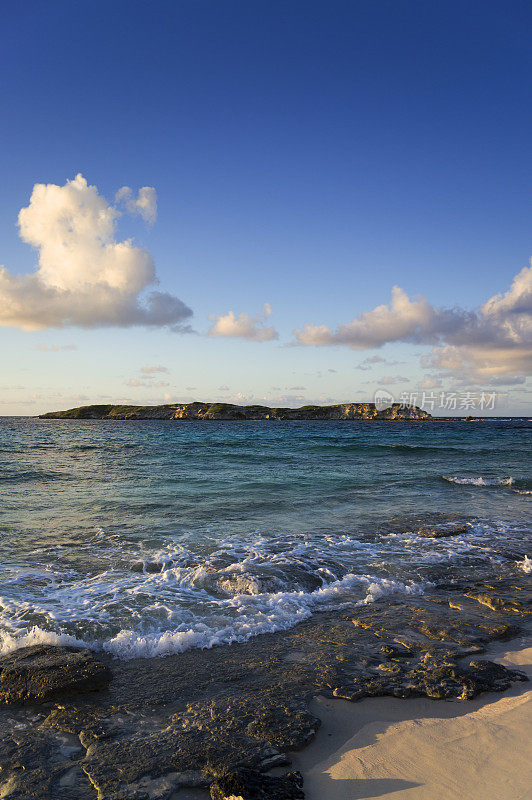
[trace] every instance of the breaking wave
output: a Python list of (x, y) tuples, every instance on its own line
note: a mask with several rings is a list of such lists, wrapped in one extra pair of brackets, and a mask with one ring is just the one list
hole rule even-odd
[(442, 478), (448, 482), (460, 485), (467, 485), (483, 487), (488, 486), (512, 486), (515, 479), (512, 477), (489, 478), (481, 476), (449, 476), (443, 475)]
[[(178, 654), (192, 648), (207, 649), (217, 645), (243, 642), (260, 634), (286, 630), (312, 615), (314, 609), (332, 607), (337, 608), (349, 603), (355, 607), (370, 604), (387, 595), (398, 594), (414, 595), (423, 593), (426, 583), (404, 582), (367, 575), (347, 574), (341, 579), (310, 592), (300, 591), (284, 591), (254, 595), (238, 594), (226, 600), (219, 601), (219, 613), (213, 618), (217, 625), (196, 619), (193, 623), (181, 623), (174, 629), (145, 632), (123, 629), (105, 641), (85, 640), (69, 634), (49, 631), (37, 625), (17, 631), (7, 630), (0, 634), (0, 653), (6, 653), (25, 646), (44, 643), (85, 647), (95, 650), (102, 650), (122, 659)], [(171, 608), (166, 608), (167, 613), (171, 616)], [(229, 617), (228, 611), (237, 612)]]
[(516, 562), (517, 567), (526, 574), (532, 574), (532, 559), (527, 555), (525, 555), (522, 561)]

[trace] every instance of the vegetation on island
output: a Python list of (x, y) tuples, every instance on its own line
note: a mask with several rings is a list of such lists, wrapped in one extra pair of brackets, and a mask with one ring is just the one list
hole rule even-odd
[(228, 403), (209, 403), (193, 402), (185, 404), (171, 404), (155, 406), (115, 405), (89, 405), (61, 411), (50, 412), (40, 415), (40, 419), (66, 419), (163, 420), (271, 420), (275, 421), (298, 420), (408, 420), (416, 421), (431, 419), (431, 415), (417, 407), (400, 405), (396, 403), (384, 409), (377, 408), (374, 403), (348, 403), (328, 406), (306, 405), (299, 408), (281, 408), (258, 405), (241, 406)]

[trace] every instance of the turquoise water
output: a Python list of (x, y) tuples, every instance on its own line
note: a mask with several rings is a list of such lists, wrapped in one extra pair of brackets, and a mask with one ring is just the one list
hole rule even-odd
[[(529, 571), (532, 483), (529, 477), (532, 425), (529, 420), (430, 423), (268, 422), (211, 422), (49, 421), (20, 418), (0, 419), (0, 649), (4, 651), (36, 641), (80, 641), (123, 657), (156, 655), (244, 639), (262, 632), (287, 628), (321, 610), (374, 602), (386, 594), (422, 593), (430, 584)], [(434, 540), (421, 537), (416, 531), (426, 527), (466, 526), (460, 535)]]

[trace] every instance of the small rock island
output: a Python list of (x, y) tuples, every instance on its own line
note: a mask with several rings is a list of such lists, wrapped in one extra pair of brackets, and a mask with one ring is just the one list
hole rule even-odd
[(396, 403), (384, 409), (378, 409), (375, 403), (348, 403), (328, 406), (308, 405), (297, 408), (276, 408), (259, 405), (250, 405), (244, 406), (225, 403), (211, 403), (194, 402), (185, 404), (174, 404), (151, 406), (109, 405), (92, 405), (79, 407), (62, 411), (50, 412), (39, 415), (40, 419), (76, 419), (145, 420), (237, 420), (306, 421), (349, 420), (419, 421), (432, 419), (430, 414), (415, 406), (404, 406)]

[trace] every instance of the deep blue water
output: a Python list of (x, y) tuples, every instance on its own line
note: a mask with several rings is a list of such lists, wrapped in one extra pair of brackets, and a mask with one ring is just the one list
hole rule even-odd
[[(528, 420), (429, 423), (293, 422), (207, 422), (51, 421), (5, 417), (0, 420), (0, 648), (7, 650), (30, 642), (79, 640), (123, 656), (158, 654), (243, 639), (261, 632), (286, 628), (323, 608), (373, 602), (386, 593), (422, 592), (428, 583), (530, 570), (531, 494), (530, 466), (532, 423)], [(416, 534), (420, 527), (465, 525), (460, 535), (431, 541)]]

